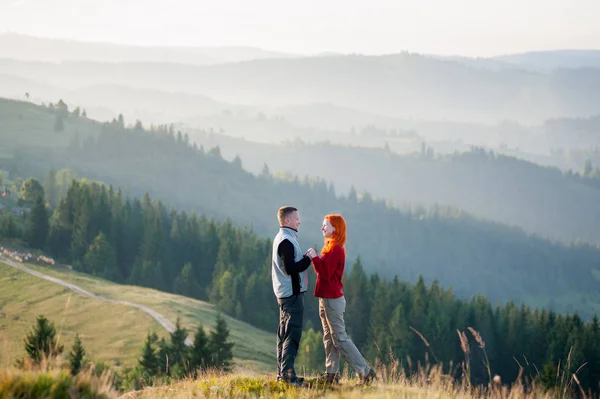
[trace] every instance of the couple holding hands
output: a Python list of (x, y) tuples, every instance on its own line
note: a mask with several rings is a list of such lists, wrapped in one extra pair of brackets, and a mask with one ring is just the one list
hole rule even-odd
[(319, 313), (323, 329), (323, 339), (326, 358), (326, 372), (322, 378), (329, 384), (339, 383), (340, 355), (344, 358), (359, 376), (361, 385), (368, 384), (377, 378), (375, 371), (371, 369), (362, 355), (346, 333), (344, 317), (346, 303), (342, 289), (342, 279), (345, 261), (346, 224), (344, 218), (337, 214), (326, 215), (321, 229), (324, 237), (324, 245), (320, 255), (312, 248), (303, 253), (298, 242), (298, 229), (301, 223), (298, 208), (287, 206), (278, 209), (279, 231), (273, 241), (272, 264), (272, 275), (273, 289), (279, 305), (280, 313), (277, 337), (277, 346), (278, 380), (299, 386), (303, 385), (303, 379), (296, 375), (294, 365), (303, 330), (304, 294), (308, 288), (308, 279), (307, 270), (312, 264), (317, 277), (314, 295), (319, 298)]

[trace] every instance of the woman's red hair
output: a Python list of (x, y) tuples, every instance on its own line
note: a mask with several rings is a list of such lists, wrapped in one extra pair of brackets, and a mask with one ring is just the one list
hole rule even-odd
[(335, 229), (331, 238), (324, 238), (324, 246), (321, 252), (323, 255), (327, 253), (337, 245), (341, 246), (343, 249), (346, 242), (346, 223), (344, 219), (341, 215), (337, 214), (329, 214), (323, 218), (329, 220), (332, 225)]

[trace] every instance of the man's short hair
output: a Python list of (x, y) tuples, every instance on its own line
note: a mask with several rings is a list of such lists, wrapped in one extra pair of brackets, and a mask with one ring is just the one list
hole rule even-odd
[(290, 216), (293, 212), (298, 211), (298, 209), (294, 207), (290, 206), (285, 206), (280, 208), (279, 208), (277, 216), (279, 221), (280, 225), (283, 225), (286, 217)]

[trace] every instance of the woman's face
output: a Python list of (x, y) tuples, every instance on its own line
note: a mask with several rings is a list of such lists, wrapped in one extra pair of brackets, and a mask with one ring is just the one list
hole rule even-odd
[(333, 233), (335, 230), (331, 223), (328, 219), (324, 219), (321, 231), (322, 230), (324, 237), (329, 238), (333, 237)]

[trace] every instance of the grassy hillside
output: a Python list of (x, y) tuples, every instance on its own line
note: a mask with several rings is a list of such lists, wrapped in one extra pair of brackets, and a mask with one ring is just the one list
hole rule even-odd
[[(63, 287), (30, 275), (0, 263), (0, 351), (0, 367), (5, 367), (24, 354), (22, 339), (39, 314), (43, 314), (54, 322), (64, 344), (69, 348), (76, 333), (80, 333), (84, 346), (94, 360), (104, 360), (111, 364), (118, 362), (124, 366), (134, 366), (148, 332), (156, 332), (160, 336), (167, 336), (167, 332), (147, 314), (129, 306), (105, 303), (78, 295)], [(125, 300), (145, 305), (164, 315), (172, 322), (179, 316), (183, 327), (194, 330), (200, 322), (207, 329), (212, 328), (217, 311), (213, 306), (204, 302), (140, 287), (120, 285), (61, 269), (52, 269), (28, 264), (32, 269), (77, 285), (95, 294), (109, 298)], [(224, 315), (231, 332), (231, 339), (234, 343), (234, 361), (243, 368), (254, 370), (272, 370), (275, 366), (275, 336)]]
[(0, 118), (2, 122), (0, 148), (0, 162), (3, 157), (15, 156), (14, 149), (23, 146), (27, 146), (39, 148), (53, 148), (67, 146), (74, 135), (78, 133), (82, 142), (88, 137), (95, 137), (100, 133), (101, 123), (85, 118), (64, 118), (64, 130), (57, 132), (53, 131), (56, 116), (53, 110), (32, 103), (0, 99)]
[(13, 363), (16, 358), (24, 355), (23, 338), (39, 314), (43, 314), (54, 322), (61, 341), (69, 349), (76, 333), (80, 333), (85, 346), (92, 358), (113, 363), (118, 360), (125, 366), (133, 366), (145, 339), (145, 331), (157, 332), (161, 336), (166, 336), (166, 332), (151, 317), (140, 311), (124, 305), (108, 304), (80, 296), (65, 288), (22, 272), (0, 263), (0, 289), (2, 293), (0, 312), (0, 339), (2, 350), (0, 350), (0, 365), (5, 367)]

